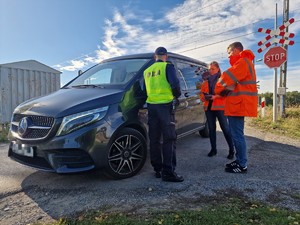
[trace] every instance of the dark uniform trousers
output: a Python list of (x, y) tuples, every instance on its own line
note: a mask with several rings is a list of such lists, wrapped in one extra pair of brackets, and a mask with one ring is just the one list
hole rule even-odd
[(160, 104), (148, 104), (148, 122), (149, 128), (150, 150), (150, 155), (151, 163), (155, 171), (160, 172), (161, 170), (163, 174), (173, 173), (175, 169), (176, 165), (176, 139), (177, 137), (175, 129), (175, 118), (174, 113), (172, 109), (172, 103)]

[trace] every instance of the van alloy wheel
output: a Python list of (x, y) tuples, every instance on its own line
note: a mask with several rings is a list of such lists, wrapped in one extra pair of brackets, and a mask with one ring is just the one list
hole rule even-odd
[(129, 128), (125, 128), (120, 132), (118, 134), (111, 143), (108, 151), (107, 160), (108, 164), (106, 170), (107, 173), (114, 178), (119, 179), (127, 178), (133, 176), (140, 171), (144, 164), (147, 156), (147, 152), (146, 141), (141, 133), (133, 129)]

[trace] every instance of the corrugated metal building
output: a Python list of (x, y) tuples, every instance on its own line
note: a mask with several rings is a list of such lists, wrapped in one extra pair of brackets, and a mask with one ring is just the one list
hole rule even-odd
[(28, 61), (23, 61), (4, 64), (0, 64), (0, 89), (1, 93), (0, 104), (0, 124), (9, 123), (11, 118), (12, 113), (16, 106), (25, 101), (32, 98), (48, 94), (57, 90), (60, 88), (60, 76), (61, 72), (39, 62), (34, 60), (26, 60)]

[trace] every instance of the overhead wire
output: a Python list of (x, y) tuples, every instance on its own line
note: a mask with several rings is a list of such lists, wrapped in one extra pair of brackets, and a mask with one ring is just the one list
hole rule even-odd
[[(246, 27), (252, 25), (252, 26), (257, 23), (264, 22), (262, 21), (271, 20), (269, 19), (265, 19), (261, 20), (251, 23), (241, 26), (225, 31), (224, 31), (220, 33), (214, 34), (214, 37), (220, 35), (231, 32), (235, 30), (240, 29), (244, 27)], [(205, 40), (210, 38), (211, 37), (206, 37), (208, 38), (201, 39), (201, 41)], [(186, 41), (185, 44), (189, 44), (193, 42), (196, 42), (194, 41), (187, 43)], [(216, 42), (217, 45), (219, 42)], [(198, 42), (200, 40), (199, 38)]]
[[(202, 48), (217, 44), (231, 40), (241, 37), (247, 36), (258, 32), (251, 32), (245, 34), (229, 38), (224, 40), (218, 41), (208, 44), (199, 46), (182, 51), (178, 52), (181, 53), (187, 52)], [(231, 32), (231, 31), (243, 28), (244, 27), (245, 27), (268, 20), (270, 20), (270, 18), (266, 18), (268, 19), (259, 20), (252, 23), (250, 23), (246, 25), (240, 26), (230, 30), (224, 31), (220, 33), (216, 34), (213, 35), (216, 36)], [(179, 18), (177, 19), (181, 19), (186, 17), (191, 16), (195, 14), (200, 10), (211, 6), (221, 2), (225, 0), (220, 0), (208, 5), (204, 6), (196, 11), (194, 11), (186, 15)], [(64, 62), (60, 63), (61, 64), (65, 64), (63, 63), (69, 62), (73, 60), (77, 60), (91, 56), (95, 54), (95, 51), (91, 52), (90, 52), (74, 59), (68, 60)], [(299, 8), (291, 11), (289, 12), (294, 12), (300, 10), (300, 8)], [(184, 34), (186, 35), (193, 32), (188, 32)], [(206, 39), (201, 39), (201, 41), (205, 40)], [(299, 22), (299, 20), (294, 21), (297, 22)], [(187, 44), (191, 44), (189, 43), (184, 43)], [(294, 43), (298, 43), (300, 42), (296, 42)]]
[[(220, 0), (208, 5), (206, 5), (200, 8), (197, 8), (197, 10), (193, 11), (190, 13), (186, 15), (179, 18), (178, 19), (180, 20), (186, 17), (192, 16), (194, 14), (198, 13), (200, 9), (201, 10), (204, 9), (208, 7), (210, 7), (214, 5), (223, 1), (225, 0)], [(91, 52), (90, 52), (86, 54), (83, 54), (83, 55), (76, 58), (64, 61), (65, 62), (57, 63), (57, 65), (59, 65), (64, 64), (71, 61), (78, 60), (83, 58), (87, 58), (85, 57), (93, 55), (95, 54), (95, 51)]]
[(245, 34), (231, 38), (220, 41), (219, 41), (212, 43), (200, 46), (186, 50), (180, 52), (178, 53), (182, 53), (190, 51), (197, 49), (202, 48), (213, 45), (217, 44), (230, 40), (245, 36), (256, 33), (258, 32), (251, 32), (246, 34)]
[(190, 13), (184, 16), (179, 17), (178, 20), (181, 20), (183, 18), (190, 17), (192, 15), (197, 13), (203, 9), (207, 8), (208, 7), (212, 6), (220, 2), (224, 1), (225, 0), (222, 0), (215, 2), (209, 5), (206, 5), (200, 8), (198, 8), (194, 11), (193, 11)]

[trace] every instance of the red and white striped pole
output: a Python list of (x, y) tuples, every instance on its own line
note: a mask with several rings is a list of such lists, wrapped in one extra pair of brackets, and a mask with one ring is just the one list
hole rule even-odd
[(261, 115), (263, 119), (265, 116), (265, 97), (262, 97), (261, 104)]

